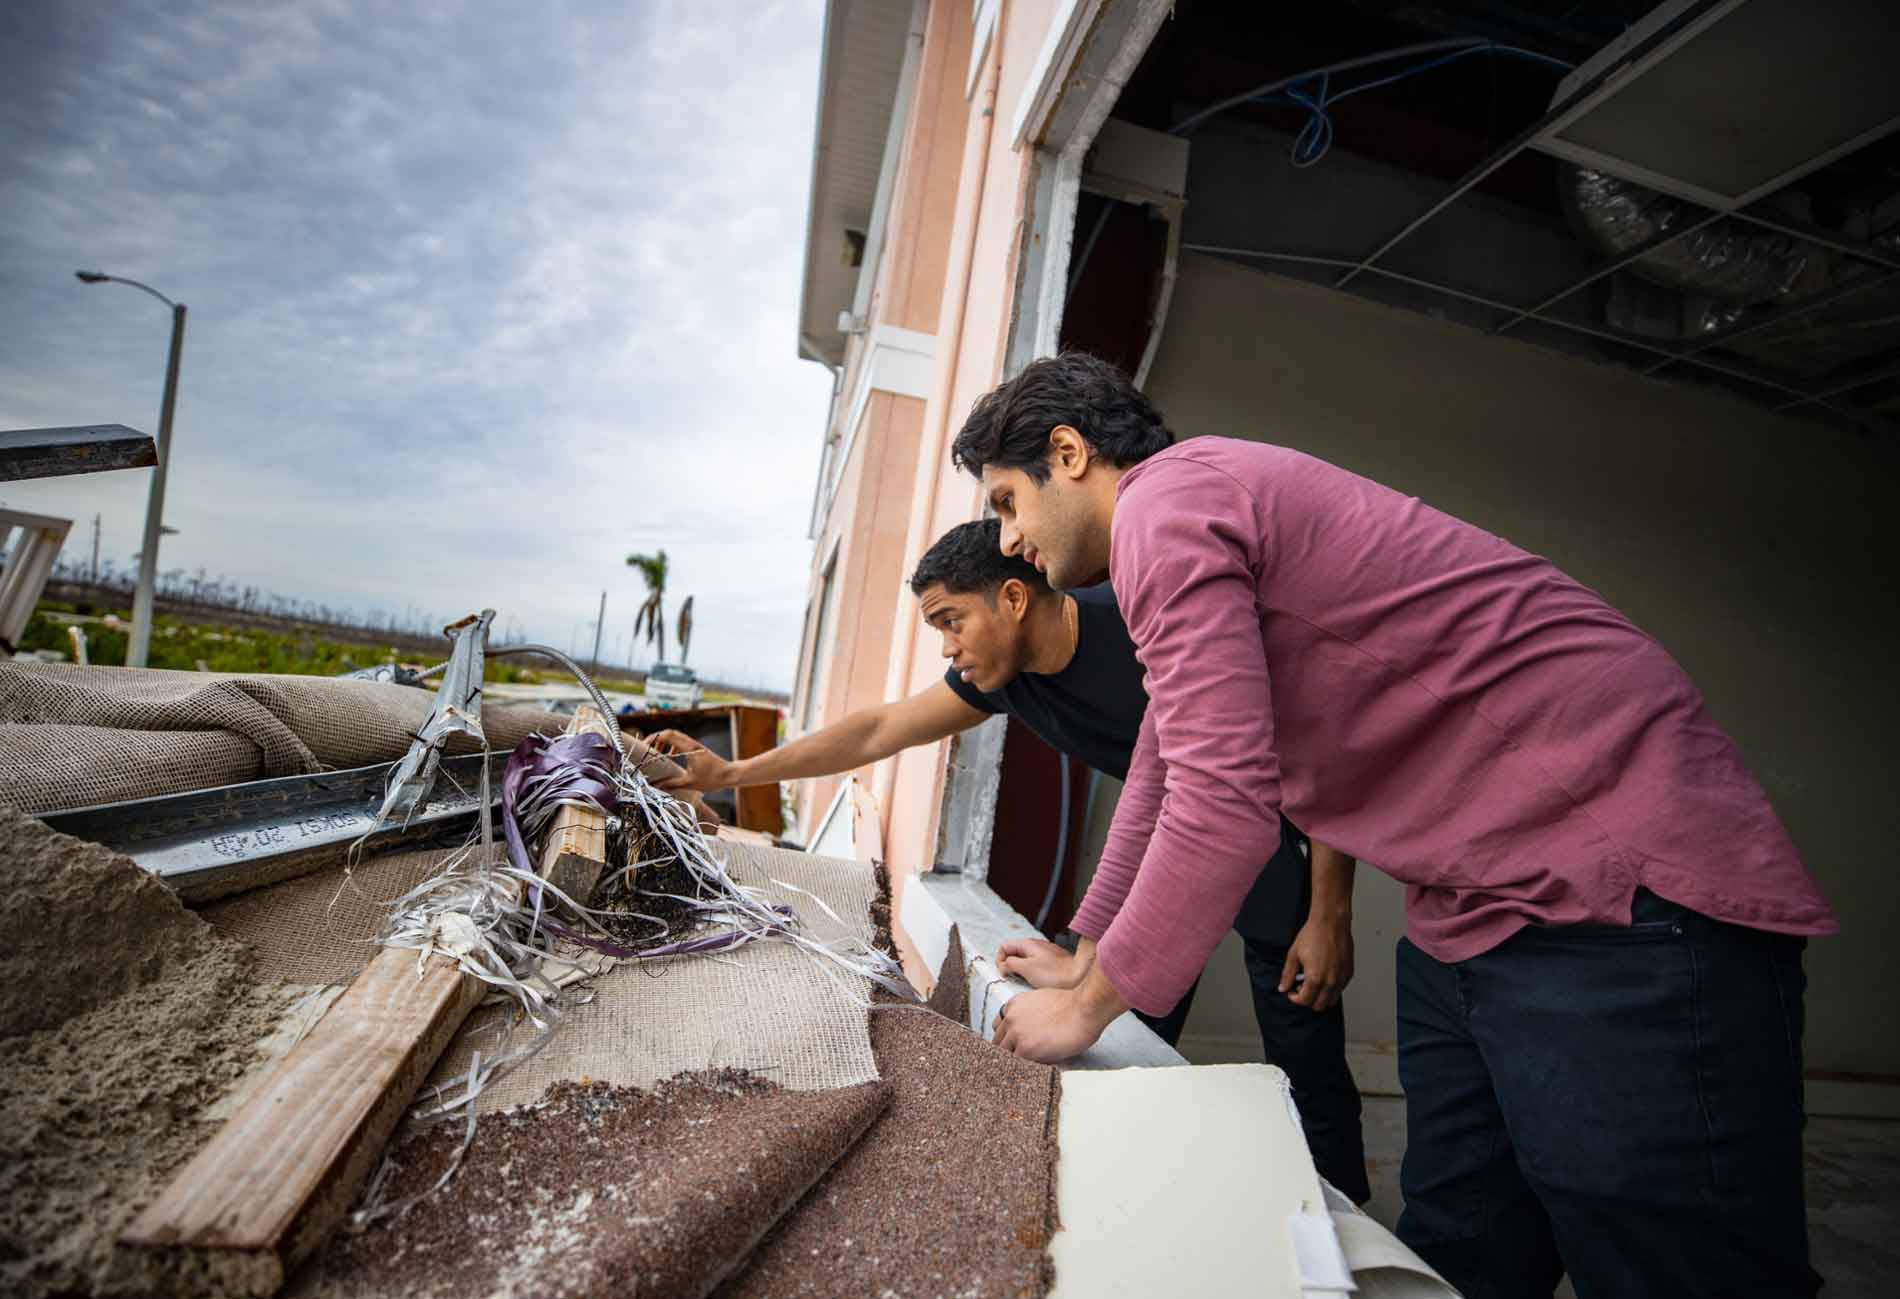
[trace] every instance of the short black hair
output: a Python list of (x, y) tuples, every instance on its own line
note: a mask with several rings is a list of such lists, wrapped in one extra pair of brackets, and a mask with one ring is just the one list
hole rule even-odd
[(991, 601), (1004, 583), (1012, 579), (1021, 580), (1033, 593), (1040, 594), (1050, 591), (1045, 575), (1019, 555), (1004, 555), (1000, 547), (1000, 520), (988, 518), (953, 526), (926, 551), (908, 582), (914, 594), (920, 596), (931, 586), (940, 584), (951, 594), (981, 593)]
[(985, 467), (1020, 468), (1038, 485), (1048, 480), (1048, 435), (1055, 426), (1067, 425), (1076, 429), (1098, 455), (1116, 467), (1129, 467), (1170, 446), (1175, 438), (1154, 406), (1115, 365), (1080, 351), (1069, 351), (1033, 362), (1022, 371), (978, 400), (952, 444), (952, 464), (980, 479)]

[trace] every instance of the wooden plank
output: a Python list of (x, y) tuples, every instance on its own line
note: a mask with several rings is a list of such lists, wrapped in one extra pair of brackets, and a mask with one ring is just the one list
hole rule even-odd
[[(606, 862), (606, 815), (595, 809), (570, 806), (560, 807), (545, 839), (539, 864), (540, 875), (582, 905), (588, 905)], [(593, 705), (582, 705), (566, 729), (568, 734), (592, 732), (612, 741), (613, 732)]]
[(42, 478), (157, 465), (157, 451), (153, 438), (121, 424), (106, 425), (6, 430), (0, 431), (0, 481)]
[(132, 1224), (121, 1238), (126, 1245), (240, 1251), (250, 1254), (259, 1275), (283, 1278), (317, 1247), (344, 1215), (412, 1098), (486, 987), (444, 956), (429, 957), (419, 973), (415, 952), (384, 948), (258, 1090)]
[[(779, 716), (777, 709), (748, 706), (733, 706), (734, 760), (752, 757), (776, 747), (778, 738)], [(737, 791), (737, 824), (742, 828), (776, 836), (783, 832), (783, 816), (779, 784), (775, 783), (743, 787)]]
[[(411, 950), (383, 948), (305, 1038), (281, 1061), (265, 1082), (120, 1237), (126, 1245), (203, 1252), (194, 1258), (207, 1274), (243, 1278), (243, 1284), (269, 1294), (339, 1224), (416, 1092), (487, 987), (444, 956), (420, 959)], [(589, 895), (605, 861), (605, 816), (591, 809), (563, 808), (543, 850), (542, 874), (558, 871)], [(591, 708), (569, 725), (569, 732), (606, 727)]]

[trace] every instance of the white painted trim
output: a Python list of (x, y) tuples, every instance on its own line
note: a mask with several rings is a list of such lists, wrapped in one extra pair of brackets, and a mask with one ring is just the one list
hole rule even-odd
[(820, 643), (825, 631), (826, 602), (836, 594), (832, 587), (836, 577), (836, 568), (842, 537), (841, 532), (833, 535), (824, 552), (824, 560), (817, 570), (818, 579), (812, 611), (809, 648), (810, 660), (803, 696), (795, 702), (794, 717), (801, 735), (813, 731), (813, 719), (809, 714), (822, 706), (823, 690), (829, 680), (819, 678), (818, 673), (827, 672), (832, 655)]
[[(1037, 64), (1030, 85), (1049, 92), (1049, 101), (1032, 121), (1030, 103), (1036, 96), (1025, 92), (1018, 125), (1035, 143), (1039, 182), (1031, 193), (1018, 309), (1008, 351), (1011, 374), (1038, 357), (1055, 354), (1068, 286), (1076, 206), (1085, 158), (1121, 91), (1171, 9), (1170, 0), (1086, 0), (1086, 22), (1081, 21), (1083, 0), (1066, 0)], [(1117, 41), (1098, 75), (1077, 72), (1088, 34), (1103, 23), (1122, 30), (1106, 30), (1100, 39)], [(1080, 105), (1071, 122), (1050, 125), (1067, 95)]]
[(1163, 208), (1167, 218), (1168, 236), (1160, 286), (1150, 321), (1148, 338), (1133, 378), (1134, 387), (1144, 389), (1162, 339), (1178, 275), (1184, 217), (1184, 204), (1177, 202)]
[(1079, 196), (1084, 151), (1066, 151), (1056, 159), (1046, 236), (1048, 240), (1042, 279), (1038, 287), (1037, 316), (1035, 327), (1036, 356), (1054, 356), (1058, 348), (1060, 327), (1065, 308), (1069, 272), (1073, 251), (1074, 228)]
[(1009, 135), (1012, 150), (1019, 150), (1026, 141), (1040, 137), (1080, 52), (1083, 41), (1099, 14), (1105, 0), (1062, 0), (1050, 23), (1045, 39), (1018, 100)]
[(881, 323), (873, 329), (865, 368), (871, 388), (907, 396), (927, 398), (935, 379), (936, 337), (932, 334)]
[[(807, 838), (806, 851), (819, 855), (856, 857), (855, 835), (847, 853), (820, 852), (827, 834), (841, 807), (845, 806), (850, 796), (852, 787), (856, 780), (855, 776), (847, 776), (839, 785), (830, 804), (819, 820), (815, 829)], [(855, 829), (855, 822), (847, 822), (848, 828)]]
[(925, 23), (928, 0), (913, 0), (913, 9), (906, 41), (906, 49), (888, 126), (865, 248), (851, 309), (854, 323), (867, 319), (873, 289), (883, 257), (888, 213), (901, 156), (903, 139), (908, 125), (925, 35)]
[(863, 349), (844, 422), (838, 429), (835, 456), (826, 462), (820, 485), (820, 502), (814, 516), (813, 534), (821, 534), (827, 523), (836, 491), (848, 464), (867, 405), (874, 390), (927, 400), (935, 379), (936, 337), (931, 334), (881, 323), (862, 342)]
[[(0, 573), (0, 633), (9, 645), (15, 645), (23, 635), (72, 526), (73, 521), (0, 508), (0, 546), (12, 542), (11, 556), (4, 573)], [(16, 528), (20, 531), (17, 539), (12, 536)]]
[(842, 395), (843, 367), (827, 367), (831, 370), (833, 382), (828, 404), (819, 470), (815, 481), (808, 521), (807, 539), (815, 541), (820, 537), (824, 523), (824, 512), (828, 504), (828, 485), (830, 481), (832, 459), (837, 447), (836, 420)]
[[(908, 875), (899, 891), (897, 922), (934, 978), (942, 972), (952, 923), (958, 927), (965, 958), (971, 1016), (970, 1027), (987, 1037), (1000, 1002), (1030, 989), (1012, 976), (1000, 976), (991, 960), (1000, 943), (1013, 938), (1041, 938), (1039, 931), (984, 884), (964, 876), (933, 872)], [(1110, 1023), (1095, 1044), (1078, 1056), (1056, 1064), (1062, 1071), (1181, 1066), (1187, 1063), (1129, 1011)]]
[(1001, 0), (979, 0), (971, 18), (974, 27), (969, 66), (966, 76), (966, 100), (974, 96), (997, 23)]
[(871, 394), (876, 391), (928, 400), (935, 377), (936, 336), (891, 325), (877, 325), (868, 337), (843, 430), (841, 450), (834, 464), (828, 496), (842, 476), (852, 450)]

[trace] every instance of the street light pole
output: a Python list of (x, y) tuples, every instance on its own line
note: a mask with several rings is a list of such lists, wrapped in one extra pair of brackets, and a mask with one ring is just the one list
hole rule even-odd
[(94, 271), (76, 271), (76, 276), (85, 283), (117, 282), (138, 288), (167, 305), (172, 312), (172, 326), (157, 443), (157, 462), (151, 478), (133, 615), (133, 623), (126, 659), (126, 667), (146, 667), (154, 618), (155, 588), (166, 479), (170, 458), (172, 428), (187, 308), (139, 282)]

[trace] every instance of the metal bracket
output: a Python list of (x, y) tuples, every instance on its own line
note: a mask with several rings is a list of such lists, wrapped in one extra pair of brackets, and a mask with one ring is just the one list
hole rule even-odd
[(496, 615), (490, 608), (445, 627), (453, 646), (437, 695), (434, 709), (390, 779), (389, 790), (376, 819), (378, 828), (396, 818), (407, 820), (432, 791), (444, 744), (451, 734), (463, 733), (487, 747), (480, 719), (484, 656), (489, 626)]

